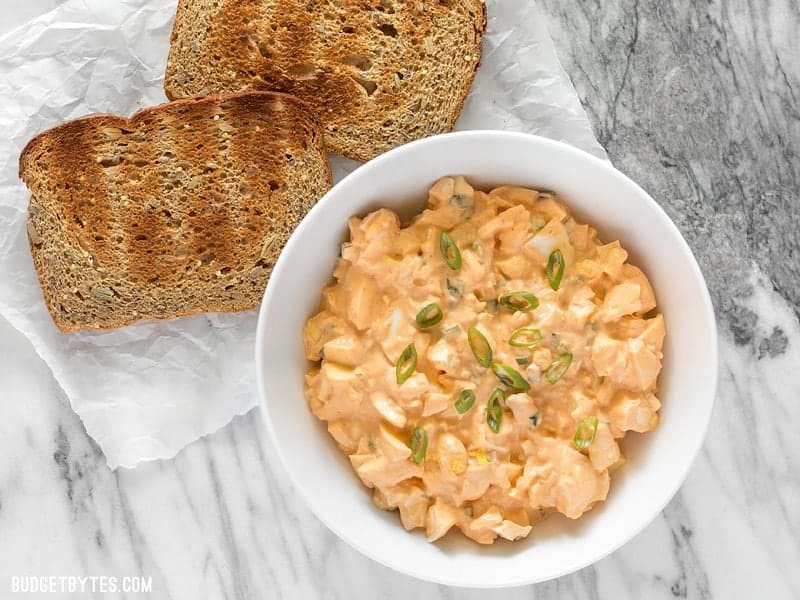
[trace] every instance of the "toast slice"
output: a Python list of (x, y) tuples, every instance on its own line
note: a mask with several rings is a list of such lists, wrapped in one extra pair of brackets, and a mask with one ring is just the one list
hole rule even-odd
[(169, 99), (251, 89), (284, 91), (302, 98), (324, 123), (327, 148), (332, 152), (363, 161), (411, 140), (451, 130), (466, 98), (481, 58), (481, 42), (486, 24), (485, 6), (482, 0), (277, 0), (179, 0), (165, 76), (165, 90)]
[(204, 312), (237, 311), (254, 307), (260, 301), (273, 263), (296, 224), (332, 183), (320, 125), (299, 100), (288, 95), (258, 92), (183, 100), (143, 110), (128, 118), (99, 114), (68, 122), (42, 133), (30, 141), (20, 156), (20, 175), (31, 191), (27, 231), (34, 264), (48, 309), (58, 327), (65, 333), (87, 328), (115, 328), (143, 319), (164, 319)]

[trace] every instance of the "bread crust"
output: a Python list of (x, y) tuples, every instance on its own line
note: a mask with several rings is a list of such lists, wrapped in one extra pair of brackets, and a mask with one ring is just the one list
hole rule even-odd
[(179, 0), (165, 76), (164, 90), (170, 99), (212, 92), (263, 89), (287, 91), (303, 99), (315, 110), (326, 129), (326, 143), (330, 151), (362, 162), (411, 140), (452, 130), (466, 100), (481, 59), (483, 35), (486, 29), (486, 6), (482, 0), (449, 0), (437, 2), (386, 0), (346, 0), (335, 5), (315, 0), (300, 3), (295, 0), (257, 0), (253, 2), (220, 2), (209, 0)]
[(33, 261), (49, 313), (61, 332), (116, 328), (141, 320), (166, 319), (208, 312), (233, 312), (257, 306), (277, 255), (302, 216), (332, 184), (320, 124), (301, 101), (284, 93), (250, 92), (181, 100), (141, 110), (129, 118), (106, 114), (86, 116), (44, 131), (27, 143), (20, 156), (20, 175), (31, 191), (28, 222), (28, 236)]
[(100, 122), (104, 119), (114, 120), (121, 123), (134, 122), (152, 113), (157, 113), (166, 107), (189, 106), (196, 104), (203, 104), (223, 100), (231, 100), (242, 97), (280, 97), (303, 107), (309, 120), (320, 126), (319, 120), (307, 104), (299, 98), (287, 93), (275, 91), (260, 91), (255, 90), (235, 93), (220, 93), (203, 96), (173, 99), (169, 99), (169, 102), (154, 106), (142, 108), (129, 117), (125, 117), (112, 113), (94, 113), (73, 119), (42, 131), (29, 140), (20, 153), (19, 168), (18, 172), (20, 179), (23, 179), (23, 163), (31, 148), (41, 139), (57, 136), (60, 130), (82, 123)]

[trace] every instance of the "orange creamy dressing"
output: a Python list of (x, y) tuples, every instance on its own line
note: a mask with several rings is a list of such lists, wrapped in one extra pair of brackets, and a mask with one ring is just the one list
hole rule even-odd
[[(608, 495), (609, 473), (623, 461), (617, 441), (628, 431), (646, 432), (656, 426), (660, 404), (655, 395), (665, 329), (650, 284), (640, 269), (627, 263), (627, 253), (618, 242), (600, 244), (593, 228), (575, 221), (554, 194), (514, 187), (499, 187), (487, 194), (473, 189), (463, 177), (441, 179), (430, 189), (427, 208), (403, 229), (395, 212), (385, 209), (349, 221), (351, 241), (344, 244), (334, 275), (335, 283), (325, 288), (320, 312), (307, 321), (304, 336), (307, 358), (315, 363), (306, 376), (306, 396), (313, 414), (322, 419), (381, 509), (398, 509), (405, 528), (423, 527), (431, 542), (455, 527), (480, 544), (528, 536), (532, 525), (552, 509), (575, 519)], [(466, 336), (473, 326), (490, 342), (494, 361), (513, 367), (531, 387), (527, 390), (510, 389), (476, 359)], [(412, 342), (418, 357), (415, 372), (399, 385), (395, 363)], [(498, 387), (504, 391), (501, 422), (496, 434), (487, 423), (487, 400)], [(530, 292), (539, 300), (533, 310), (515, 310), (497, 299), (516, 291)], [(539, 329), (542, 340), (530, 348), (509, 345), (511, 334), (520, 327)], [(460, 268), (449, 267), (440, 248), (441, 232), (448, 232), (461, 252)], [(432, 328), (420, 329), (414, 317), (431, 302), (440, 306), (444, 317)], [(576, 446), (575, 433), (587, 417), (596, 417), (598, 425), (587, 448)], [(417, 465), (409, 447), (413, 429), (421, 427), (427, 437), (427, 449)], [(565, 265), (560, 283), (547, 278), (548, 259), (558, 249)], [(454, 406), (463, 389), (475, 390), (476, 402), (461, 415)], [(553, 378), (553, 362), (570, 355), (569, 366), (560, 378)]]

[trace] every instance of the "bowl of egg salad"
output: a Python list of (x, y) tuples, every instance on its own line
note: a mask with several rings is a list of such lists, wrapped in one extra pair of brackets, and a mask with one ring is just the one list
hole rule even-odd
[(323, 197), (296, 229), (276, 263), (260, 310), (256, 351), (261, 410), (276, 449), (295, 488), (317, 517), (349, 544), (382, 564), (423, 579), (458, 586), (501, 587), (544, 581), (584, 567), (610, 553), (643, 529), (676, 493), (701, 446), (713, 406), (717, 369), (715, 316), (700, 269), (676, 227), (652, 198), (609, 164), (562, 143), (527, 134), (475, 131), (435, 136), (397, 148), (354, 171)]

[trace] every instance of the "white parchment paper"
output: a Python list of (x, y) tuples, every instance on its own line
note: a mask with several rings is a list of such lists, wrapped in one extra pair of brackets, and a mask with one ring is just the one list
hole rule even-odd
[[(108, 332), (60, 334), (47, 313), (29, 253), (25, 230), (28, 193), (17, 174), (18, 155), (26, 142), (38, 132), (72, 118), (98, 111), (129, 115), (142, 107), (165, 102), (162, 82), (176, 0), (68, 0), (63, 5), (0, 38), (0, 314), (27, 337), (50, 368), (90, 434), (102, 448), (110, 467), (132, 467), (141, 461), (173, 457), (183, 446), (217, 429), (256, 405), (253, 352), (256, 312), (199, 316), (164, 322), (139, 324)], [(533, 0), (487, 0), (489, 19), (482, 65), (457, 127), (461, 129), (504, 129), (531, 132), (568, 142), (604, 158), (570, 82), (559, 63), (537, 6)], [(337, 179), (356, 167), (357, 163), (334, 158), (334, 172)]]

